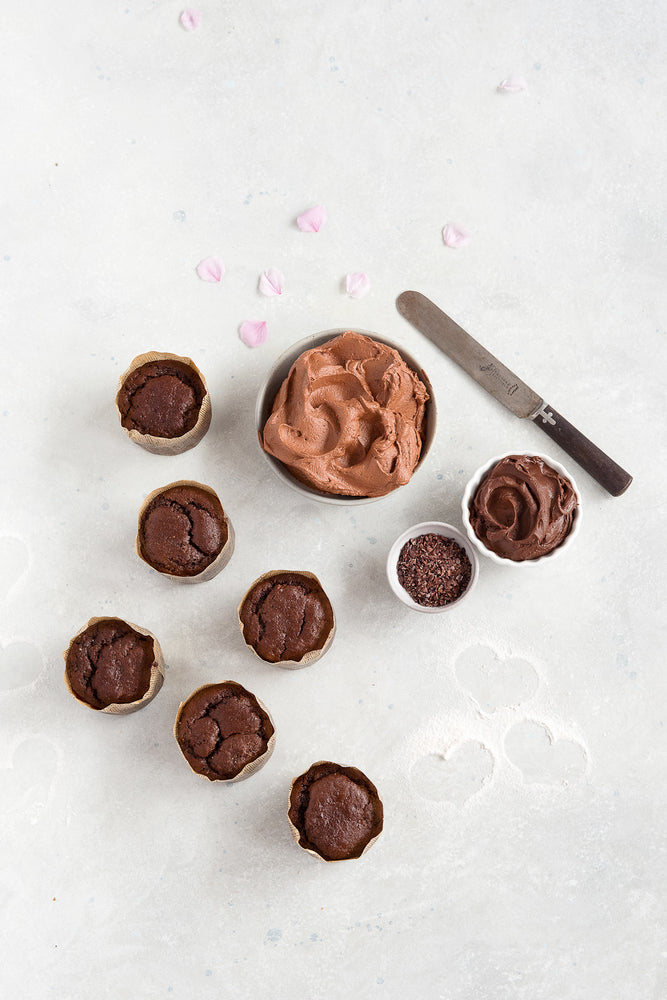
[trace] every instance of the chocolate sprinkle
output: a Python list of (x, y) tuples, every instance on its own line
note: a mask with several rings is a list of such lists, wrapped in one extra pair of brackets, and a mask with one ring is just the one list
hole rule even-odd
[(458, 599), (468, 587), (472, 573), (471, 562), (465, 550), (453, 539), (434, 533), (428, 533), (408, 540), (402, 548), (397, 563), (397, 574), (399, 582), (415, 602), (425, 607), (442, 607)]

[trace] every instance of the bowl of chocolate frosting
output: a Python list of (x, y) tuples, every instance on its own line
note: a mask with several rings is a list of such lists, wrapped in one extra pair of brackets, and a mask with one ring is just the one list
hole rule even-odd
[(417, 361), (405, 349), (377, 333), (339, 329), (317, 333), (294, 344), (280, 356), (270, 370), (258, 394), (255, 415), (258, 438), (261, 449), (277, 476), (299, 493), (321, 501), (336, 504), (360, 504), (377, 500), (408, 483), (428, 452), (435, 435), (436, 408), (430, 381)]
[(581, 509), (578, 490), (571, 474), (556, 460), (541, 454), (507, 454), (488, 460), (471, 478), (464, 492), (462, 503), (463, 522), (468, 536), (479, 552), (499, 564), (520, 566), (533, 565), (561, 554), (573, 541), (581, 525)]

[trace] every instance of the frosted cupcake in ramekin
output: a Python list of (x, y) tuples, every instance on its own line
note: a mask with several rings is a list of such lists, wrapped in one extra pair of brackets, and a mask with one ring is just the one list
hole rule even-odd
[(581, 524), (581, 510), (578, 490), (572, 476), (560, 463), (545, 455), (513, 453), (495, 457), (483, 465), (470, 480), (464, 492), (462, 503), (462, 516), (468, 536), (479, 552), (496, 562), (505, 565), (533, 565), (561, 554), (572, 542)]

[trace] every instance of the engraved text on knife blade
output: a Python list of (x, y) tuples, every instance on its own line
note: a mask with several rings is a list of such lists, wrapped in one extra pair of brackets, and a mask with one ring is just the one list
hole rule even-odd
[(495, 364), (491, 362), (485, 365), (480, 365), (479, 370), (483, 373), (495, 376), (501, 383), (504, 387), (507, 395), (512, 396), (519, 388), (518, 382), (511, 382), (500, 372)]

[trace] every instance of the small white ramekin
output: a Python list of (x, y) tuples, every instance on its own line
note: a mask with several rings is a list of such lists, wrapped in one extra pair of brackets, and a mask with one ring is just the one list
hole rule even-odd
[(281, 354), (270, 369), (259, 390), (255, 411), (255, 422), (259, 446), (266, 461), (268, 461), (274, 472), (281, 480), (301, 495), (329, 504), (352, 506), (371, 503), (383, 497), (352, 497), (325, 493), (310, 487), (296, 479), (284, 464), (264, 451), (261, 444), (261, 434), (272, 409), (274, 400), (293, 364), (302, 353), (352, 329), (359, 334), (367, 336), (396, 350), (425, 385), (430, 397), (425, 409), (425, 428), (420, 457), (413, 474), (417, 473), (427, 455), (435, 436), (437, 413), (433, 390), (427, 375), (413, 356), (402, 346), (385, 337), (373, 332), (352, 327), (333, 329), (312, 335), (294, 344)]
[[(536, 566), (561, 555), (565, 549), (570, 547), (579, 531), (582, 519), (581, 506), (581, 496), (573, 476), (561, 463), (542, 453), (521, 451), (509, 451), (489, 459), (476, 471), (466, 485), (462, 499), (462, 513), (463, 523), (468, 537), (479, 553), (499, 565), (519, 567)], [(542, 460), (571, 483), (578, 500), (578, 504), (574, 514), (571, 530), (561, 544), (547, 553), (532, 559), (518, 561), (503, 557), (487, 548), (477, 536), (470, 522), (470, 505), (479, 486), (496, 464), (510, 455), (528, 455)]]
[[(395, 541), (389, 550), (386, 567), (388, 582), (395, 595), (408, 607), (414, 610), (429, 614), (440, 613), (459, 606), (471, 593), (477, 581), (479, 569), (479, 562), (475, 549), (466, 536), (453, 526), (443, 522), (423, 522), (413, 526), (402, 533)], [(414, 601), (399, 582), (397, 572), (397, 564), (401, 550), (408, 540), (430, 533), (441, 535), (454, 541), (464, 549), (471, 563), (471, 578), (465, 591), (455, 600), (447, 604), (437, 607), (424, 606)]]

